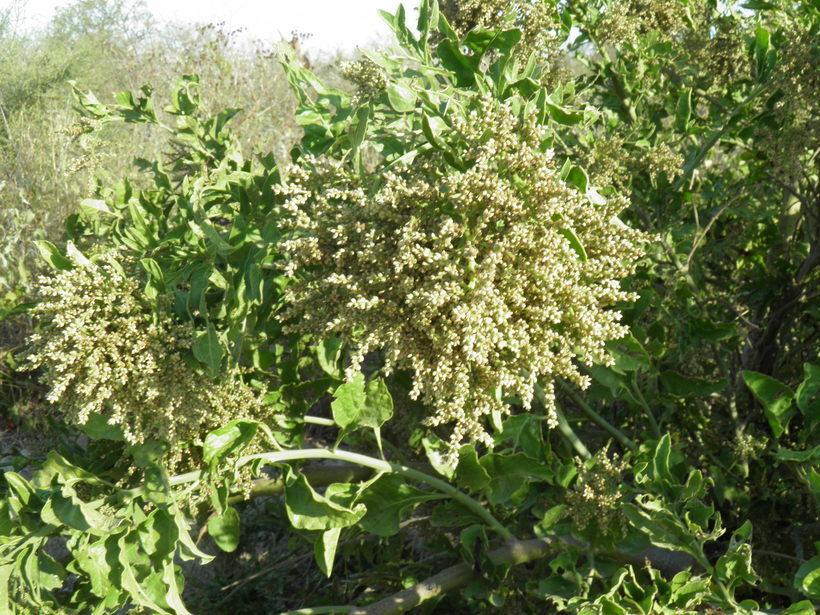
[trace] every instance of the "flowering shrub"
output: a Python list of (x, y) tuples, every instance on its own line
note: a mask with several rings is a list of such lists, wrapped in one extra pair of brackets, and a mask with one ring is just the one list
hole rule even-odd
[[(42, 282), (29, 362), (40, 371), (64, 426), (58, 451), (0, 457), (0, 613), (195, 613), (248, 612), (395, 614), (421, 605), (431, 612), (617, 614), (715, 613), (809, 615), (820, 598), (820, 557), (817, 546), (820, 381), (816, 300), (820, 267), (814, 108), (809, 96), (819, 23), (815, 4), (748, 1), (743, 9), (709, 2), (446, 2), (421, 1), (414, 31), (402, 6), (387, 18), (398, 44), (345, 66), (349, 90), (330, 87), (284, 47), (281, 54), (303, 135), (281, 168), (269, 155), (246, 161), (227, 127), (236, 110), (205, 116), (199, 108), (198, 78), (184, 76), (162, 113), (149, 92), (120, 94), (111, 106), (78, 91), (78, 103), (93, 123), (149, 124), (172, 134), (173, 152), (166, 162), (140, 163), (152, 181), (103, 183), (66, 223), (67, 242), (39, 245), (56, 272)], [(183, 560), (210, 561), (215, 548), (223, 552), (204, 583)], [(802, 137), (774, 146), (779, 132)]]

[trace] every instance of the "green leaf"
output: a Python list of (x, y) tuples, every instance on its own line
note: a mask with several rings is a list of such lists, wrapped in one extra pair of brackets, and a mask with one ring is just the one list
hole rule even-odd
[(438, 57), (441, 63), (442, 67), (454, 73), (456, 77), (456, 82), (459, 87), (469, 87), (475, 84), (475, 73), (479, 72), (480, 56), (465, 56), (461, 51), (457, 43), (449, 39), (443, 39), (437, 46)]
[(338, 387), (334, 393), (335, 398), (331, 405), (334, 421), (341, 427), (347, 430), (362, 427), (377, 428), (392, 417), (393, 407), (393, 400), (382, 378), (375, 378), (366, 383), (363, 374), (357, 374), (353, 381), (347, 382)]
[(365, 392), (366, 396), (364, 412), (357, 422), (363, 426), (373, 428), (377, 428), (393, 417), (394, 402), (383, 378), (377, 377), (369, 380), (365, 386)]
[(210, 464), (215, 461), (220, 462), (236, 451), (241, 449), (251, 441), (255, 435), (258, 427), (257, 423), (252, 421), (238, 420), (232, 422), (225, 426), (209, 433), (205, 438), (203, 445), (203, 458), (206, 464)]
[(107, 107), (99, 102), (95, 95), (92, 92), (84, 93), (77, 88), (74, 81), (69, 81), (75, 97), (83, 110), (98, 118), (105, 118), (109, 115), (109, 111)]
[(332, 574), (332, 570), (339, 538), (341, 533), (341, 528), (334, 528), (323, 531), (318, 539), (314, 541), (314, 557), (321, 571), (329, 578)]
[(767, 72), (767, 57), (769, 53), (771, 45), (771, 36), (768, 30), (761, 25), (758, 25), (755, 33), (755, 47), (754, 52), (756, 63), (756, 73), (759, 78), (764, 76)]
[(40, 503), (40, 498), (31, 484), (16, 472), (4, 472), (4, 478), (11, 492), (23, 505), (28, 506), (29, 504), (36, 505)]
[(133, 457), (134, 463), (137, 467), (142, 467), (154, 469), (160, 469), (163, 457), (168, 450), (169, 446), (166, 442), (157, 440), (151, 440), (141, 443), (131, 445), (128, 450)]
[(481, 524), (475, 524), (463, 529), (459, 534), (460, 550), (463, 558), (470, 564), (480, 563), (482, 558), (481, 554), (488, 550), (489, 544), (486, 532), (486, 527)]
[(752, 550), (749, 542), (752, 526), (748, 520), (733, 533), (726, 553), (719, 558), (715, 564), (715, 576), (730, 589), (742, 584), (754, 585), (759, 579), (752, 567)]
[(170, 612), (161, 607), (147, 591), (148, 587), (145, 579), (142, 574), (138, 577), (134, 565), (141, 560), (134, 531), (130, 533), (121, 535), (117, 543), (119, 547), (118, 560), (122, 567), (121, 582), (122, 586), (136, 603), (159, 613), (166, 614)]
[(333, 393), (334, 399), (331, 405), (334, 420), (336, 424), (343, 428), (356, 425), (358, 419), (361, 415), (366, 403), (366, 395), (364, 385), (365, 376), (359, 372), (352, 381), (346, 382), (338, 387)]
[(164, 288), (165, 282), (163, 271), (157, 262), (151, 258), (143, 258), (139, 261), (143, 268), (149, 275), (152, 281), (156, 284), (159, 289)]
[(490, 481), (490, 476), (479, 462), (475, 447), (472, 443), (460, 447), (458, 454), (458, 464), (456, 470), (457, 483), (474, 492), (482, 490)]
[(565, 511), (568, 509), (568, 505), (564, 504), (560, 504), (552, 507), (545, 512), (541, 520), (537, 523), (535, 527), (538, 536), (543, 536), (547, 535), (549, 529), (561, 520), (564, 516)]
[(521, 453), (511, 455), (489, 454), (480, 457), (479, 463), (489, 477), (486, 488), (488, 500), (493, 504), (503, 504), (530, 479), (539, 479), (550, 483), (554, 477), (553, 471), (539, 461), (528, 457)]
[(662, 436), (656, 447), (652, 461), (653, 478), (656, 483), (662, 484), (663, 482), (674, 483), (674, 477), (671, 472), (670, 466), (671, 444), (671, 439), (668, 433)]
[(634, 527), (644, 533), (655, 546), (675, 551), (684, 551), (696, 557), (700, 555), (700, 548), (695, 539), (681, 521), (665, 508), (665, 504), (661, 502), (653, 502), (644, 497), (637, 500), (644, 506), (651, 503), (657, 504), (648, 513), (633, 504), (624, 504), (621, 509), (623, 513)]
[(343, 342), (339, 337), (333, 336), (325, 339), (316, 346), (316, 352), (319, 364), (323, 371), (334, 378), (341, 380), (344, 376), (344, 371), (341, 366), (341, 362)]
[(173, 560), (165, 561), (163, 569), (162, 580), (166, 586), (165, 600), (170, 607), (175, 611), (177, 615), (191, 615), (184, 605), (181, 596), (181, 583), (178, 582), (182, 577), (181, 572), (179, 567), (174, 565)]
[(103, 502), (84, 503), (71, 487), (63, 487), (63, 494), (53, 493), (42, 509), (41, 516), (44, 522), (57, 526), (64, 525), (69, 528), (95, 535), (103, 535), (108, 532), (111, 526), (116, 520), (100, 513), (97, 509)]
[(164, 508), (157, 508), (150, 513), (137, 529), (137, 533), (143, 550), (156, 562), (166, 558), (172, 557), (175, 552), (179, 533), (178, 527), (170, 513)]
[(121, 426), (116, 424), (109, 424), (107, 418), (98, 413), (91, 413), (85, 423), (78, 425), (78, 428), (92, 439), (104, 439), (118, 441), (124, 441), (124, 435)]
[(200, 103), (199, 88), (199, 77), (196, 75), (184, 75), (177, 83), (172, 93), (171, 98), (172, 104), (164, 109), (167, 112), (176, 115), (182, 115), (189, 116), (194, 114), (198, 108)]
[(438, 137), (444, 126), (444, 121), (437, 117), (431, 117), (424, 113), (422, 115), (422, 129), (423, 133), (432, 147), (438, 150), (444, 150), (446, 149)]
[(95, 215), (101, 213), (117, 217), (121, 217), (121, 214), (117, 211), (112, 210), (105, 201), (98, 199), (89, 199), (82, 199), (79, 204), (81, 209), (87, 214), (91, 214)]
[(350, 127), (350, 149), (351, 155), (355, 161), (359, 161), (358, 164), (360, 164), (360, 148), (365, 139), (370, 113), (370, 106), (366, 105), (359, 108), (356, 113), (355, 118)]
[(814, 463), (820, 463), (820, 444), (810, 449), (799, 451), (792, 450), (781, 447), (774, 453), (774, 457), (779, 460), (801, 463), (811, 462)]
[(87, 577), (91, 584), (91, 590), (97, 597), (104, 598), (112, 591), (116, 572), (112, 565), (112, 561), (116, 561), (118, 555), (109, 556), (109, 548), (116, 547), (116, 538), (102, 539), (81, 545), (72, 551), (74, 562)]
[(226, 552), (234, 552), (238, 546), (240, 535), (240, 515), (234, 507), (228, 506), (222, 514), (212, 516), (208, 522), (208, 532), (212, 537), (219, 548)]
[(44, 523), (60, 527), (64, 525), (69, 528), (85, 532), (89, 531), (92, 527), (86, 518), (80, 506), (74, 504), (70, 499), (57, 494), (53, 494), (42, 508), (40, 515)]
[(798, 387), (795, 396), (797, 406), (799, 409), (809, 421), (809, 426), (820, 421), (820, 366), (814, 365), (810, 363), (804, 363), (804, 378)]
[(675, 397), (680, 397), (703, 396), (719, 392), (727, 386), (728, 382), (724, 379), (717, 382), (713, 382), (703, 379), (685, 376), (674, 370), (667, 370), (660, 373), (660, 380), (665, 390), (671, 395)]
[(386, 91), (389, 103), (393, 110), (400, 113), (404, 113), (411, 112), (415, 109), (417, 97), (413, 91), (406, 87), (397, 83), (393, 83), (387, 87)]
[(820, 555), (816, 555), (809, 560), (803, 563), (798, 569), (794, 578), (794, 587), (811, 600), (820, 600)]
[(222, 362), (225, 355), (224, 349), (220, 342), (215, 328), (213, 324), (209, 322), (206, 331), (199, 334), (193, 342), (192, 349), (194, 356), (198, 361), (207, 366), (211, 376), (215, 376), (219, 374)]
[(554, 103), (545, 96), (539, 102), (552, 120), (559, 124), (570, 126), (576, 125), (580, 123), (584, 120), (584, 111), (579, 111), (569, 110)]
[(78, 482), (85, 482), (94, 485), (101, 485), (105, 484), (94, 474), (69, 462), (57, 452), (52, 450), (48, 454), (46, 460), (41, 467), (32, 478), (33, 485), (39, 489), (48, 489), (52, 486), (54, 482), (61, 484), (70, 486)]
[(382, 474), (365, 486), (355, 501), (366, 506), (367, 512), (359, 522), (362, 528), (371, 533), (384, 537), (390, 536), (398, 533), (402, 513), (408, 508), (413, 508), (422, 502), (440, 499), (447, 496), (428, 493), (409, 485), (399, 476), (395, 474)]
[(439, 11), (438, 25), (437, 29), (448, 39), (455, 42), (459, 40), (457, 34), (448, 21), (444, 13)]
[(794, 412), (792, 405), (794, 395), (790, 388), (775, 379), (761, 373), (750, 371), (742, 371), (742, 378), (755, 397), (762, 405), (766, 416), (775, 438), (779, 438), (784, 432)]
[(572, 166), (569, 170), (566, 176), (566, 182), (576, 187), (582, 193), (586, 193), (589, 181), (587, 174), (581, 167), (576, 166)]
[(65, 257), (53, 243), (45, 240), (37, 240), (34, 243), (40, 253), (41, 257), (52, 266), (55, 270), (69, 270), (73, 268), (72, 262)]
[(677, 129), (682, 132), (685, 132), (688, 126), (691, 115), (691, 104), (692, 88), (685, 88), (681, 93), (677, 101), (675, 121)]
[(497, 49), (503, 54), (507, 53), (520, 41), (522, 34), (521, 30), (515, 29), (503, 31), (492, 29), (475, 28), (466, 34), (463, 40), (463, 45), (469, 49), (475, 57), (480, 59), (485, 53), (491, 49)]
[(348, 527), (358, 523), (367, 512), (365, 505), (360, 503), (350, 507), (340, 505), (316, 493), (302, 474), (294, 474), (292, 470), (286, 466), (285, 471), (285, 497), (286, 511), (292, 526), (297, 529), (324, 531), (330, 529)]
[(579, 238), (571, 228), (561, 228), (561, 233), (567, 240), (572, 248), (576, 253), (581, 262), (586, 262), (588, 258), (585, 248)]
[(421, 440), (428, 460), (433, 468), (440, 474), (444, 476), (449, 480), (454, 477), (456, 470), (456, 461), (450, 454), (449, 446), (437, 436), (431, 433), (426, 436)]
[(816, 615), (816, 611), (812, 602), (808, 600), (805, 600), (798, 603), (794, 603), (784, 610), (779, 612), (779, 615)]

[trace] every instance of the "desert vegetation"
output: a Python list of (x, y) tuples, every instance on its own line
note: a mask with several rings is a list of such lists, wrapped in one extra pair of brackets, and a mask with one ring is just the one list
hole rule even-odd
[(60, 11), (44, 32), (21, 32), (12, 9), (0, 15), (0, 470), (0, 615), (289, 613), (642, 614), (712, 613), (810, 615), (820, 601), (820, 352), (820, 182), (817, 108), (820, 10), (814, 1), (612, 0), (427, 0), (383, 14), (394, 35), (389, 46), (326, 62), (307, 62), (292, 41), (249, 44), (217, 25), (189, 29), (157, 24), (138, 1), (81, 0)]

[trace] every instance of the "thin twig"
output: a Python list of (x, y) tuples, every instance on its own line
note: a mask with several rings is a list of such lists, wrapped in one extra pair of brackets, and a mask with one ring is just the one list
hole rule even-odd
[(556, 380), (556, 383), (567, 396), (591, 419), (611, 435), (625, 448), (633, 451), (637, 449), (637, 445), (629, 438), (600, 415), (573, 390), (561, 380)]
[(758, 555), (762, 555), (776, 557), (784, 559), (788, 559), (802, 564), (805, 560), (801, 558), (788, 554), (765, 550), (759, 549), (753, 549), (753, 554)]
[(695, 253), (698, 248), (719, 216), (732, 204), (737, 200), (737, 198), (733, 198), (723, 205), (709, 221), (704, 229), (698, 234), (686, 259), (685, 268), (688, 271)]

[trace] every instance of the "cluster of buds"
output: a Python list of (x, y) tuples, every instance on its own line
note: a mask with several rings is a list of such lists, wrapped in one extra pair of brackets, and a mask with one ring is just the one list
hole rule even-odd
[(109, 424), (119, 426), (129, 444), (158, 439), (171, 444), (171, 464), (182, 459), (178, 444), (198, 441), (207, 432), (238, 418), (259, 418), (264, 409), (255, 392), (238, 378), (226, 375), (216, 382), (205, 382), (184, 359), (184, 354), (191, 346), (193, 327), (179, 323), (168, 313), (147, 303), (132, 263), (123, 265), (109, 253), (95, 262), (74, 258), (73, 268), (40, 279), (38, 285), (39, 302), (33, 313), (45, 324), (30, 337), (26, 364), (28, 369), (42, 369), (41, 380), (49, 389), (48, 400), (69, 424), (84, 425), (94, 413), (103, 416)]
[(590, 462), (580, 464), (578, 476), (573, 489), (567, 492), (567, 499), (569, 514), (578, 528), (584, 529), (595, 526), (601, 534), (617, 536), (625, 530), (627, 523), (620, 509), (625, 498), (623, 473), (626, 464), (616, 455), (608, 456), (608, 446), (597, 453)]
[(361, 60), (342, 63), (341, 72), (342, 76), (356, 85), (356, 89), (353, 102), (355, 106), (359, 104), (368, 102), (378, 97), (384, 90), (386, 86), (386, 80), (380, 69), (372, 60), (366, 58)]
[(483, 419), (503, 416), (509, 409), (504, 397), (517, 397), (529, 408), (537, 381), (545, 384), (548, 417), (555, 419), (552, 383), (557, 376), (586, 387), (588, 379), (579, 372), (575, 361), (611, 363), (604, 344), (627, 333), (612, 305), (635, 298), (620, 289), (619, 280), (632, 272), (647, 236), (613, 219), (626, 204), (620, 200), (594, 203), (562, 179), (551, 152), (541, 149), (541, 129), (487, 98), (479, 98), (467, 116), (449, 118), (454, 151), (459, 151), (465, 170), (455, 170), (440, 153), (427, 152), (405, 167), (398, 166), (368, 182), (343, 163), (327, 159), (303, 159), (280, 188), (287, 214), (283, 223), (285, 268), (296, 280), (286, 289), (289, 306), (282, 315), (292, 331), (320, 338), (336, 332), (356, 351), (348, 376), (353, 377), (367, 353), (381, 351), (385, 371), (408, 368), (413, 374), (412, 398), (421, 398), (430, 409), (429, 425), (452, 424), (452, 447), (467, 439), (490, 442)]

